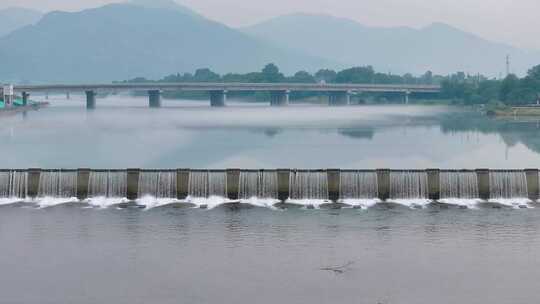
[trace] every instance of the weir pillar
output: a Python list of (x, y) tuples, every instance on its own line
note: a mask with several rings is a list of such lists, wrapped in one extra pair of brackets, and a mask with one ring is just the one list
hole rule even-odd
[(86, 108), (89, 110), (95, 109), (96, 105), (96, 92), (94, 91), (88, 90), (90, 91), (85, 91), (86, 97)]
[(490, 199), (490, 170), (488, 169), (477, 169), (476, 171), (478, 183), (478, 187), (479, 195), (481, 199), (486, 200)]
[(187, 198), (189, 195), (189, 188), (190, 170), (188, 169), (178, 169), (177, 172), (177, 199), (183, 200)]
[(351, 96), (351, 92), (349, 91), (336, 91), (334, 92), (329, 92), (328, 102), (330, 106), (341, 106), (350, 105)]
[(540, 196), (539, 181), (539, 170), (537, 169), (525, 169), (525, 171), (527, 182), (528, 193), (529, 199), (533, 200), (534, 201), (538, 200)]
[(290, 176), (291, 170), (289, 169), (278, 169), (277, 172), (278, 194), (278, 199), (283, 202), (284, 202), (289, 198), (290, 194)]
[(336, 202), (338, 201), (340, 197), (341, 175), (341, 170), (339, 169), (328, 169), (327, 172), (327, 176), (328, 192), (329, 198), (332, 202)]
[(39, 184), (41, 172), (41, 169), (37, 168), (32, 168), (27, 170), (27, 195), (32, 198), (34, 198), (38, 196), (39, 188)]
[(227, 169), (226, 171), (226, 175), (227, 183), (226, 181), (227, 189), (227, 197), (231, 200), (238, 200), (239, 198), (240, 175), (241, 170), (239, 169)]
[(289, 105), (289, 97), (290, 93), (289, 89), (284, 91), (271, 91), (270, 94), (270, 105), (273, 106), (285, 106)]
[(224, 107), (226, 104), (227, 95), (227, 91), (225, 90), (213, 90), (215, 91), (210, 91), (210, 105), (213, 107)]
[(149, 99), (149, 107), (152, 108), (157, 108), (161, 107), (161, 91), (159, 90), (150, 90), (148, 91)]
[(438, 169), (428, 169), (426, 170), (428, 181), (428, 198), (432, 200), (439, 200), (440, 198), (440, 170)]
[(77, 197), (79, 200), (83, 200), (88, 198), (89, 181), (90, 177), (90, 169), (86, 168), (79, 168), (77, 171)]
[(377, 169), (376, 172), (377, 176), (378, 192), (379, 199), (384, 201), (390, 198), (390, 169)]
[(127, 199), (132, 200), (136, 200), (138, 197), (138, 187), (139, 183), (140, 169), (134, 168), (130, 168), (132, 169), (127, 169)]

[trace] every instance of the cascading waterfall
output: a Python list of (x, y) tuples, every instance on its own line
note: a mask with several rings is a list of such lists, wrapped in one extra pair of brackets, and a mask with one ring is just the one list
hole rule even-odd
[(530, 201), (528, 198), (528, 190), (526, 177), (526, 173), (523, 171), (490, 171), (490, 202), (497, 203), (514, 207), (525, 207)]
[(198, 206), (205, 206), (210, 209), (227, 202), (227, 179), (226, 172), (220, 171), (191, 171), (189, 177), (188, 194), (189, 192), (188, 201)]
[(479, 197), (478, 180), (476, 172), (441, 171), (440, 174), (440, 202), (452, 205), (456, 205), (473, 208), (481, 201)]
[(38, 204), (42, 207), (46, 207), (71, 202), (77, 201), (76, 197), (77, 193), (77, 171), (63, 171), (42, 171), (40, 175), (38, 191)]
[(277, 183), (277, 172), (273, 171), (258, 171), (256, 172), (241, 172), (240, 175), (239, 195), (241, 199), (262, 198), (277, 199), (278, 194)]
[(241, 202), (263, 207), (271, 207), (278, 202), (277, 171), (241, 171), (239, 179), (239, 197)]
[(140, 172), (138, 186), (138, 196), (139, 198), (138, 203), (145, 206), (148, 208), (153, 208), (169, 204), (177, 201), (177, 173), (174, 171), (161, 171), (159, 172)]
[(155, 198), (177, 198), (177, 176), (176, 172), (170, 172), (141, 172), (139, 176), (138, 191), (138, 197), (151, 196)]
[(380, 201), (378, 198), (378, 181), (376, 172), (368, 171), (342, 171), (340, 175), (340, 201), (349, 205), (367, 208), (375, 204)]
[(410, 207), (421, 207), (425, 206), (431, 202), (428, 198), (428, 182), (427, 173), (423, 171), (392, 171), (390, 174), (390, 201)]
[(12, 171), (4, 171), (0, 172), (0, 205), (13, 203), (21, 200), (27, 198), (27, 176), (28, 176), (26, 172), (16, 171), (10, 170)]
[(104, 208), (113, 205), (127, 201), (127, 171), (91, 171), (89, 177), (88, 195), (89, 197), (88, 201), (92, 205)]
[(326, 172), (310, 171), (296, 171), (290, 173), (289, 185), (290, 196), (289, 203), (297, 203), (303, 205), (310, 205), (317, 208), (322, 204), (327, 203), (329, 198), (328, 189), (328, 181)]

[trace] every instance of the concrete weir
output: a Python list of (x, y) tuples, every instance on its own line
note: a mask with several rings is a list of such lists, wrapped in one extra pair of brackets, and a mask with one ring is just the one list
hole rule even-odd
[[(267, 189), (266, 193), (274, 193), (272, 198), (284, 202), (293, 196), (291, 175), (303, 172), (302, 185), (313, 191), (318, 184), (313, 184), (310, 178), (304, 179), (307, 174), (317, 174), (318, 178), (322, 175), (324, 179), (324, 191), (328, 191), (328, 200), (337, 203), (342, 197), (342, 189), (353, 187), (363, 188), (361, 182), (351, 185), (350, 172), (357, 172), (370, 173), (376, 176), (376, 184), (372, 183), (369, 185), (375, 185), (377, 198), (383, 201), (390, 199), (397, 192), (391, 187), (425, 187), (426, 196), (418, 197), (437, 201), (443, 198), (441, 194), (457, 191), (464, 187), (477, 188), (477, 196), (468, 198), (478, 198), (489, 201), (497, 192), (497, 187), (504, 187), (508, 193), (515, 193), (509, 187), (519, 186), (521, 197), (526, 196), (533, 201), (540, 199), (540, 178), (538, 169), (512, 170), (491, 170), (487, 169), (465, 170), (445, 170), (437, 169), (415, 170), (394, 170), (388, 169), (366, 170), (350, 170), (332, 169), (310, 170), (285, 169), (269, 170), (246, 170), (237, 168), (222, 170), (194, 170), (185, 168), (173, 170), (148, 170), (136, 168), (121, 170), (94, 170), (87, 168), (80, 168), (76, 170), (55, 170), (35, 168), (29, 169), (1, 169), (0, 173), (14, 171), (27, 173), (26, 186), (26, 193), (31, 198), (37, 197), (39, 190), (40, 180), (43, 176), (42, 172), (76, 172), (76, 196), (80, 201), (89, 197), (90, 178), (93, 172), (116, 171), (122, 171), (126, 174), (125, 181), (126, 193), (128, 200), (135, 200), (139, 198), (139, 182), (143, 173), (152, 172), (161, 172), (175, 175), (173, 180), (174, 186), (171, 199), (184, 200), (190, 196), (190, 184), (193, 173), (200, 172), (223, 172), (225, 180), (219, 180), (226, 187), (224, 193), (227, 199), (234, 201), (240, 200), (240, 188), (246, 188), (245, 179), (241, 187), (241, 174), (251, 172), (273, 172), (273, 178), (268, 177), (256, 179), (250, 187), (257, 193), (261, 189)], [(396, 178), (401, 176), (406, 178), (401, 186), (396, 186)], [(427, 177), (427, 182), (417, 178), (422, 174)], [(343, 176), (348, 176), (347, 183), (342, 185)], [(212, 184), (208, 184), (204, 186), (212, 189)], [(296, 187), (300, 184), (295, 179)], [(211, 183), (207, 178), (206, 183)]]

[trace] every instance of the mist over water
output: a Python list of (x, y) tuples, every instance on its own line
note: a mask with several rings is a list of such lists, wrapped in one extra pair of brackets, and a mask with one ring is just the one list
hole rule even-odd
[(145, 171), (139, 177), (138, 200), (127, 202), (127, 171), (108, 171), (114, 168), (341, 168), (346, 169), (399, 168), (529, 168), (540, 164), (539, 123), (534, 120), (494, 120), (472, 112), (437, 106), (367, 106), (331, 107), (319, 105), (295, 105), (285, 108), (231, 101), (227, 108), (210, 108), (207, 101), (165, 101), (162, 109), (148, 109), (146, 98), (113, 96), (98, 100), (97, 110), (87, 112), (82, 96), (62, 97), (50, 96), (51, 108), (1, 118), (0, 134), (2, 166), (6, 168), (69, 168), (88, 167), (105, 170), (90, 172), (87, 200), (75, 199), (75, 171), (49, 172), (41, 176), (39, 198), (26, 198), (27, 173), (7, 170), (0, 175), (0, 260), (0, 303), (240, 303), (416, 303), (420, 304), (489, 303), (533, 303), (538, 299), (537, 280), (540, 275), (540, 211), (539, 204), (528, 200), (524, 172), (491, 172), (492, 199), (480, 201), (476, 173), (441, 173), (441, 204), (427, 199), (427, 176), (416, 172), (390, 173), (391, 200), (383, 202), (378, 199), (377, 175), (372, 172), (354, 171), (341, 172), (340, 202), (348, 206), (337, 211), (321, 208), (328, 203), (328, 175), (293, 171), (290, 176), (291, 193), (286, 211), (278, 207), (277, 172), (241, 171), (239, 191), (242, 207), (232, 209), (226, 196), (226, 173), (201, 171), (190, 173), (188, 206), (180, 206), (176, 196), (176, 173)]
[(2, 118), (5, 123), (0, 128), (1, 156), (5, 167), (60, 167), (125, 168), (129, 167), (168, 168), (186, 167), (195, 168), (276, 168), (280, 167), (303, 168), (425, 168), (430, 167), (453, 168), (524, 168), (540, 162), (540, 145), (533, 140), (540, 130), (536, 121), (498, 121), (473, 113), (463, 112), (453, 108), (430, 106), (366, 106), (332, 107), (321, 105), (295, 105), (285, 108), (271, 108), (265, 103), (244, 103), (231, 100), (227, 108), (210, 108), (208, 101), (179, 101), (165, 100), (162, 109), (148, 109), (147, 98), (112, 96), (98, 100), (97, 110), (86, 112), (83, 96), (72, 96), (71, 101), (62, 96), (50, 96), (51, 107), (35, 112)]

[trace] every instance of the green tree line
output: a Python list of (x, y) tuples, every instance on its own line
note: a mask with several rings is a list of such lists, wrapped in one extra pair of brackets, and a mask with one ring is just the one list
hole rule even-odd
[[(313, 74), (306, 71), (300, 71), (290, 76), (284, 75), (274, 63), (265, 66), (261, 71), (242, 74), (232, 73), (221, 75), (207, 68), (198, 69), (193, 73), (175, 74), (169, 75), (155, 82), (218, 82), (231, 83), (238, 82), (259, 83), (278, 82), (301, 83), (345, 83), (368, 84), (414, 84), (441, 85), (441, 93), (436, 96), (432, 94), (418, 94), (415, 98), (443, 99), (462, 104), (484, 104), (492, 102), (500, 102), (510, 105), (515, 105), (535, 103), (540, 96), (540, 65), (531, 68), (525, 77), (520, 78), (512, 74), (501, 80), (497, 79), (490, 79), (482, 75), (471, 75), (461, 72), (446, 76), (436, 75), (429, 71), (419, 77), (411, 74), (400, 75), (376, 72), (371, 66), (355, 67), (337, 71), (329, 69), (322, 69)], [(395, 94), (373, 94), (380, 98), (391, 99), (402, 98)], [(154, 82), (145, 78), (139, 77), (125, 81), (130, 83), (143, 82)], [(314, 94), (297, 92), (294, 97), (308, 97)]]

